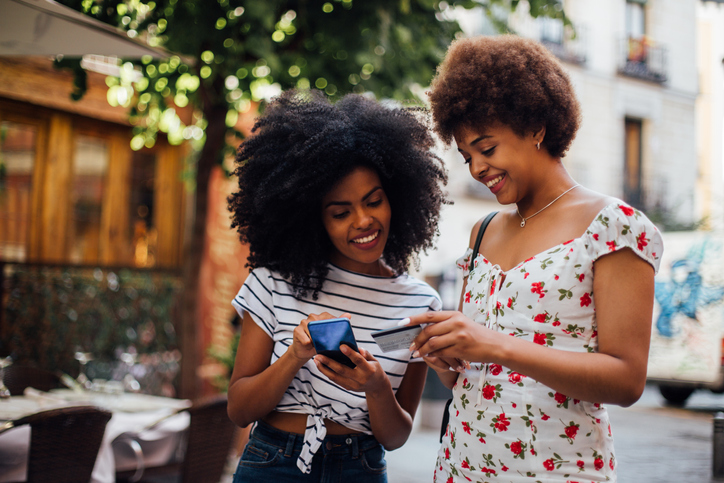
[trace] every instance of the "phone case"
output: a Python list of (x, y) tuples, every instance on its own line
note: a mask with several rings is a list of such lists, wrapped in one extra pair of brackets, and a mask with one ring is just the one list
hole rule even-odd
[(351, 368), (356, 367), (348, 357), (339, 350), (340, 345), (344, 344), (359, 352), (349, 319), (345, 318), (337, 318), (324, 320), (310, 321), (307, 327), (314, 346), (317, 353), (326, 356)]

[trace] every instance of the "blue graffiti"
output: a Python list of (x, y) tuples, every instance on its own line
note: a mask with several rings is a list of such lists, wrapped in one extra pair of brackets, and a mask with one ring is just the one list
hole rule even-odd
[(704, 254), (707, 247), (707, 242), (700, 246), (692, 248), (688, 257), (674, 262), (671, 267), (671, 275), (669, 280), (655, 282), (655, 297), (660, 306), (661, 310), (656, 323), (656, 327), (659, 334), (665, 337), (673, 337), (676, 332), (672, 326), (672, 320), (676, 314), (681, 314), (698, 322), (696, 310), (724, 299), (724, 287), (707, 286), (702, 283), (702, 277), (699, 272), (699, 268), (704, 258)]

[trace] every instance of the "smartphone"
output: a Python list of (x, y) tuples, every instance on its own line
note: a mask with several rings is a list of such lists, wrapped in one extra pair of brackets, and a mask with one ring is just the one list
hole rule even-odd
[(373, 332), (371, 335), (383, 352), (390, 352), (409, 348), (412, 342), (421, 331), (422, 327), (418, 325), (412, 326), (400, 326)]
[(341, 352), (340, 347), (342, 344), (346, 345), (359, 352), (349, 319), (345, 318), (333, 318), (335, 319), (318, 320), (309, 322), (307, 327), (314, 346), (317, 353), (326, 356), (351, 368), (356, 368), (355, 364), (345, 355)]

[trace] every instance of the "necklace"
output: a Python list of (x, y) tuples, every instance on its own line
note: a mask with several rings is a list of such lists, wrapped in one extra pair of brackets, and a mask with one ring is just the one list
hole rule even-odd
[(549, 207), (559, 199), (572, 190), (579, 186), (580, 186), (578, 183), (573, 186), (565, 191), (537, 212), (529, 216), (524, 218), (516, 206), (516, 210), (521, 220), (520, 226), (523, 227), (526, 225), (526, 221), (533, 217), (537, 215)]

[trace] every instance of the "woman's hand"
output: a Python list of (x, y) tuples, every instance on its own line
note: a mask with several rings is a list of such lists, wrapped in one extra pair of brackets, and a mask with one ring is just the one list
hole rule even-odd
[(339, 348), (357, 367), (352, 368), (319, 354), (313, 358), (318, 369), (332, 381), (346, 390), (373, 394), (389, 389), (389, 381), (380, 364), (369, 351), (361, 348), (359, 353), (344, 344)]
[[(310, 321), (323, 320), (331, 319), (336, 317), (326, 312), (319, 314), (310, 314), (307, 318), (302, 320), (298, 326), (293, 330), (293, 342), (288, 351), (299, 361), (305, 362), (314, 356), (316, 352), (307, 326)], [(338, 317), (351, 318), (351, 314), (345, 313)]]
[(473, 321), (458, 311), (441, 311), (439, 312), (429, 312), (411, 317), (409, 325), (427, 324), (413, 342), (411, 349), (415, 358), (422, 355), (425, 361), (435, 370), (439, 373), (445, 365), (454, 370), (460, 370), (461, 365), (465, 366), (466, 361), (473, 362), (493, 362), (503, 340), (500, 333), (488, 329), (482, 325)]

